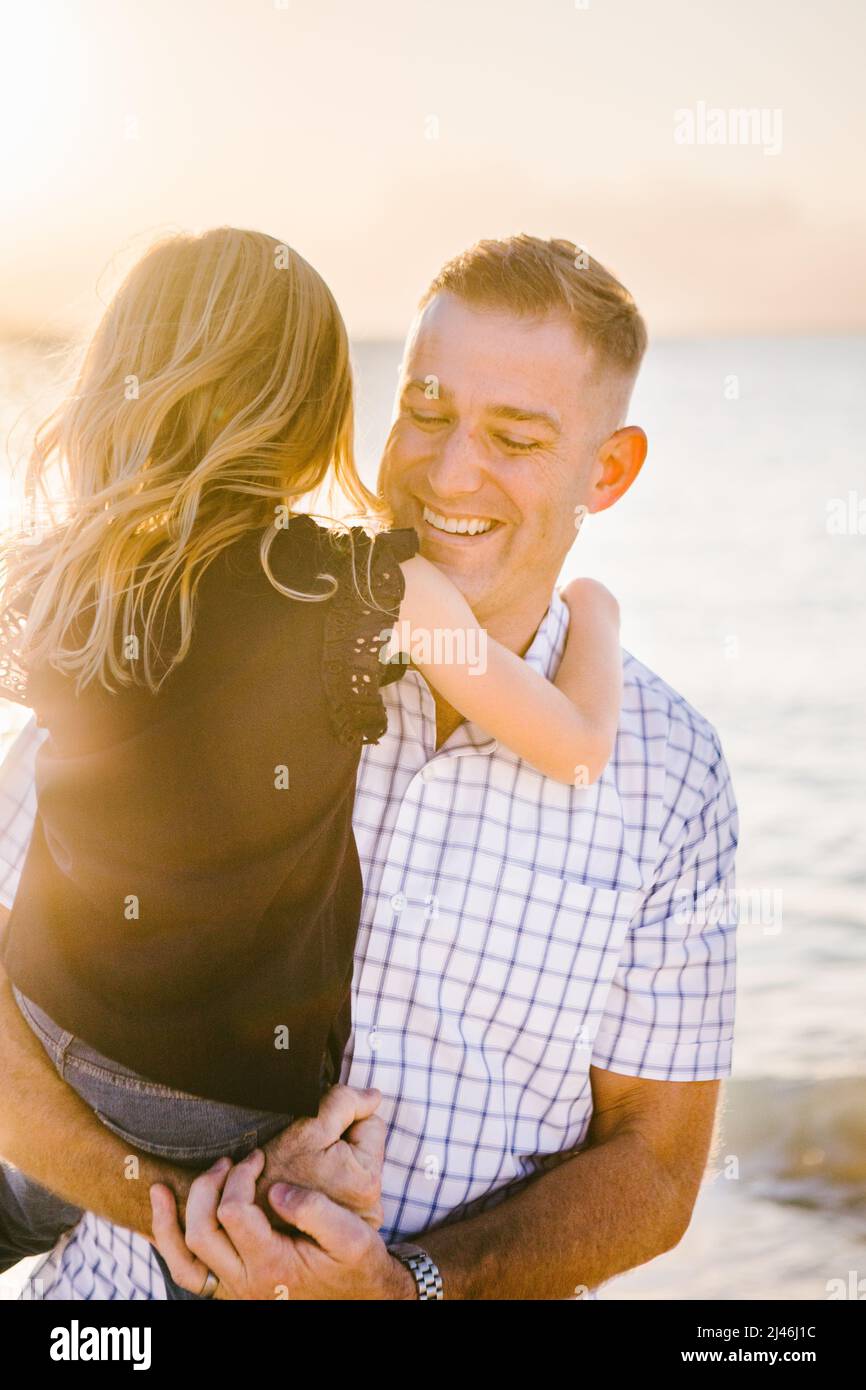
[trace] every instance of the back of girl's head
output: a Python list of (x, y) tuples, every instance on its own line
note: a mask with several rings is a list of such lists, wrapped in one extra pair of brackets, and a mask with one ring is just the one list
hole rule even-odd
[[(178, 607), (181, 637), (173, 659), (180, 660), (189, 648), (195, 588), (209, 562), (245, 531), (266, 528), (295, 501), (334, 481), (357, 510), (375, 514), (381, 509), (358, 477), (353, 455), (352, 380), (346, 329), (332, 294), (316, 271), (288, 246), (262, 233), (223, 227), (198, 235), (176, 235), (156, 244), (133, 269), (110, 304), (87, 350), (72, 394), (40, 429), (27, 476), (28, 501), (39, 513), (56, 491), (52, 479), (60, 468), (62, 518), (37, 548), (14, 542), (5, 552), (7, 597), (29, 587), (35, 593), (22, 654), (76, 676), (79, 687), (97, 677), (107, 686), (143, 682), (155, 688), (156, 632), (169, 604)], [(145, 637), (139, 660), (128, 660), (128, 636), (137, 631)]]

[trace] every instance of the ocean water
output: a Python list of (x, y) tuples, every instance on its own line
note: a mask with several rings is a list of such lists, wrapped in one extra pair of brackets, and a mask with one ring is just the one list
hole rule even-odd
[[(715, 1156), (688, 1235), (676, 1250), (606, 1287), (604, 1298), (826, 1298), (854, 1273), (866, 1281), (866, 742), (863, 729), (866, 700), (866, 339), (753, 340), (661, 343), (651, 348), (630, 414), (650, 435), (650, 456), (634, 488), (613, 510), (588, 519), (562, 573), (598, 577), (618, 595), (623, 615), (623, 644), (695, 704), (718, 728), (733, 775), (742, 821), (739, 863), (739, 994), (733, 1078), (726, 1085)], [(357, 344), (359, 453), (371, 482), (389, 419), (399, 357), (397, 343)], [(28, 420), (50, 396), (57, 366), (33, 347), (0, 351), (0, 429), (17, 458)], [(4, 705), (0, 735), (11, 738), (20, 714)]]

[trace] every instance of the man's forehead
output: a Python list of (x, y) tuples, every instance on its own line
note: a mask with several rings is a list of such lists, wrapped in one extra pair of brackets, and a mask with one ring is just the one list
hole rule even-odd
[(569, 324), (562, 319), (532, 320), (502, 312), (476, 308), (450, 295), (439, 295), (425, 307), (413, 326), (403, 365), (403, 382), (425, 382), (434, 375), (441, 396), (470, 395), (529, 409), (548, 409), (553, 401), (561, 409), (582, 381), (586, 382), (593, 369), (592, 351), (580, 343)]

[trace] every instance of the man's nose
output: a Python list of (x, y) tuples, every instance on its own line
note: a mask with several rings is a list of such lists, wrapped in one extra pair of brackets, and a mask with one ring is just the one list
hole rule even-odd
[(440, 497), (444, 499), (457, 495), (476, 492), (481, 486), (483, 479), (483, 460), (480, 449), (469, 430), (458, 427), (443, 441), (428, 465), (428, 479), (431, 489)]

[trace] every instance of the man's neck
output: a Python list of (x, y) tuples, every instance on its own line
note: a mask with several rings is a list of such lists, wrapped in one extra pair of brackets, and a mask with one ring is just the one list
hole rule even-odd
[[(546, 601), (542, 600), (530, 610), (523, 609), (517, 614), (497, 614), (485, 620), (479, 619), (490, 637), (523, 657), (531, 645), (538, 628), (548, 609), (550, 602), (549, 596)], [(464, 720), (464, 716), (441, 698), (434, 688), (432, 692), (436, 713), (436, 749), (438, 750)]]

